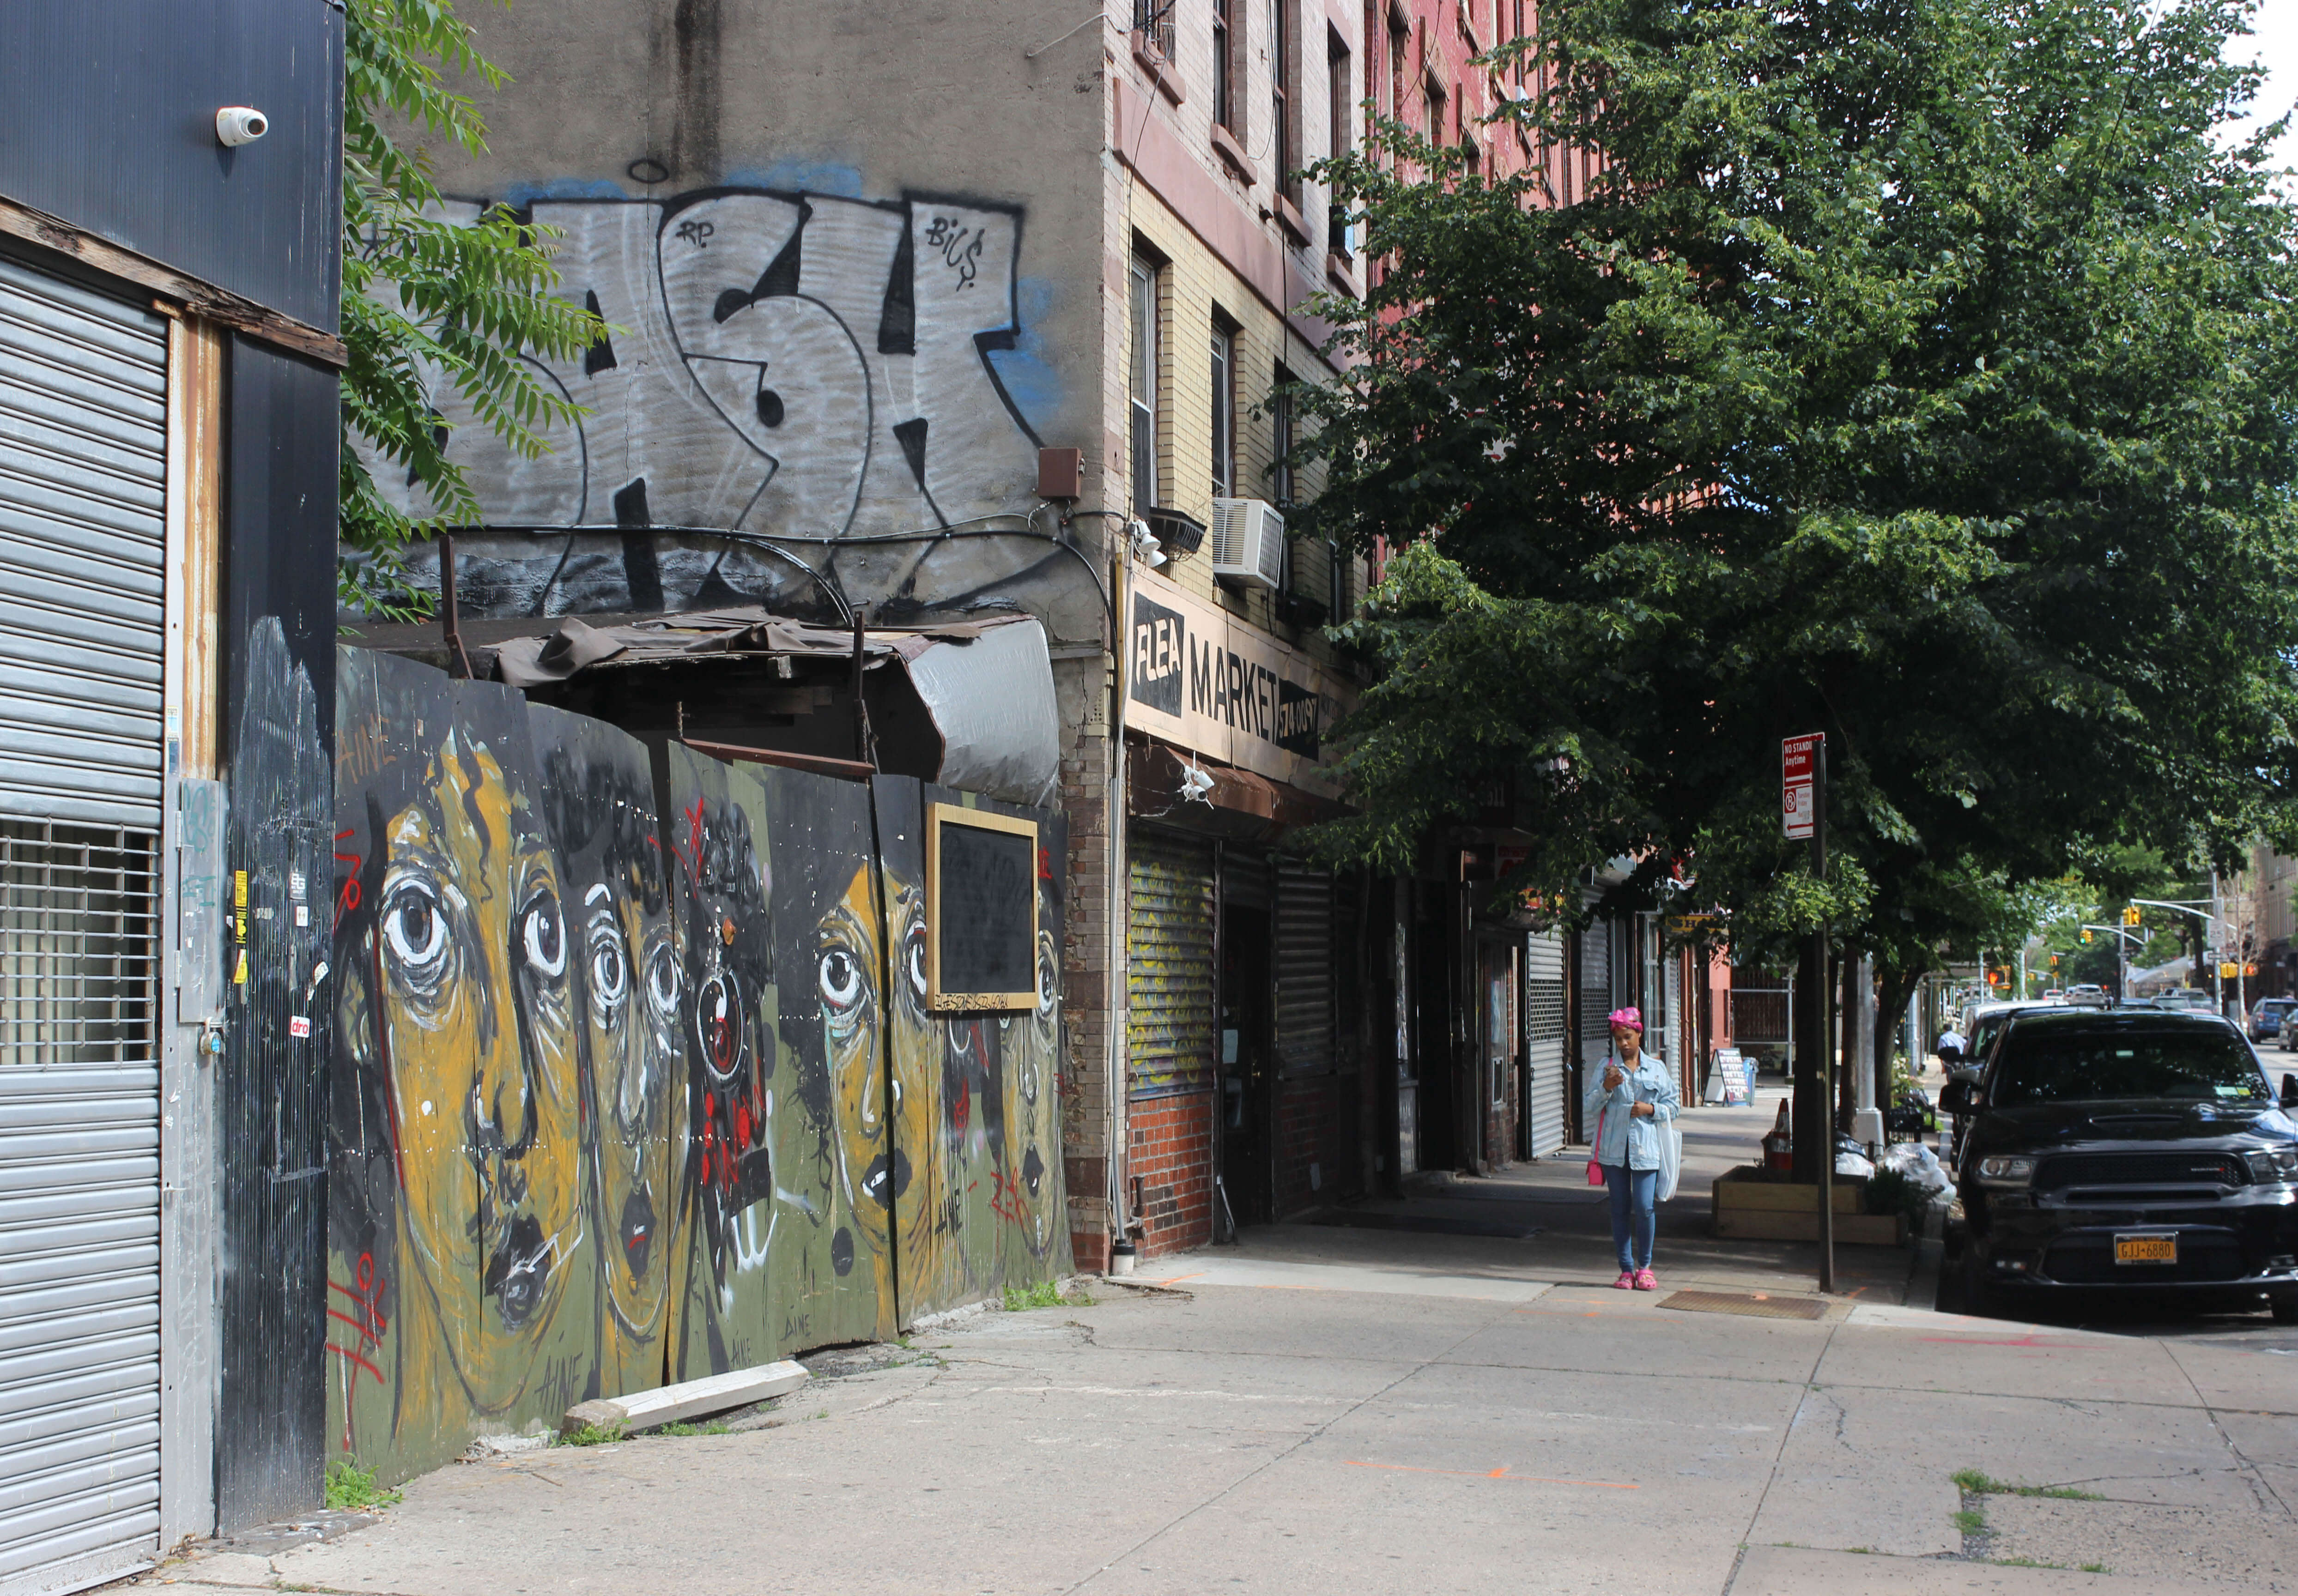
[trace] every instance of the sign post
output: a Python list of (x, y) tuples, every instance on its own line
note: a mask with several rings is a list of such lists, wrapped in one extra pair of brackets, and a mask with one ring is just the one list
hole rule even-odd
[[(1833, 1121), (1835, 1061), (1826, 999), (1828, 934), (1824, 922), (1812, 934), (1801, 962), (1803, 980), (1814, 999), (1804, 1005), (1810, 1038), (1804, 1066), (1794, 1079), (1791, 1133), (1797, 1153), (1797, 1176), (1815, 1175), (1819, 1252), (1818, 1286), (1823, 1294), (1834, 1291), (1832, 1201)], [(1813, 880), (1824, 882), (1826, 865), (1826, 750), (1823, 732), (1786, 738), (1781, 744), (1783, 831), (1789, 839), (1808, 840)]]

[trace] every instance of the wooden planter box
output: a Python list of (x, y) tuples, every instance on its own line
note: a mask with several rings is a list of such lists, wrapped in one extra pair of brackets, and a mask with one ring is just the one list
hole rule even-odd
[[(1818, 1187), (1746, 1178), (1739, 1169), (1716, 1178), (1712, 1187), (1715, 1233), (1722, 1238), (1817, 1241), (1818, 1237)], [(1831, 1190), (1834, 1240), (1843, 1244), (1888, 1245), (1905, 1245), (1904, 1215), (1871, 1215), (1861, 1211), (1864, 1181), (1844, 1177), (1834, 1181)]]

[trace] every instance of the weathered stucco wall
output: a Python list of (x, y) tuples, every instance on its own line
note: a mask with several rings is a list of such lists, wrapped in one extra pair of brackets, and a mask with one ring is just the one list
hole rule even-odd
[[(780, 555), (700, 531), (846, 542), (835, 554), (806, 549), (848, 596), (889, 617), (1018, 604), (1042, 615), (1056, 640), (1095, 640), (1103, 632), (1087, 572), (1037, 537), (977, 535), (997, 526), (1048, 534), (1054, 521), (1034, 492), (1039, 445), (1081, 447), (1096, 462), (1103, 334), (1099, 275), (1104, 29), (1091, 26), (1031, 57), (1024, 54), (1080, 20), (1039, 5), (845, 7), (701, 0), (645, 4), (594, 2), (479, 15), (480, 43), (516, 79), (485, 100), (489, 154), (442, 153), (442, 186), (467, 203), (508, 203), (559, 229), (563, 291), (622, 329), (577, 360), (548, 367), (548, 380), (591, 412), (541, 461), (518, 460), (467, 425), (456, 436), (492, 525), (599, 529), (586, 534), (504, 531), (465, 542), (464, 597), (481, 614), (517, 615), (690, 608), (743, 600), (816, 606), (818, 586)], [(931, 542), (859, 542), (947, 526), (974, 534)]]

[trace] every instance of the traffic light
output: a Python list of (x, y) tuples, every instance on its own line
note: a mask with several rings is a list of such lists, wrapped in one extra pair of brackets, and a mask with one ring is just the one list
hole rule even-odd
[(2136, 905), (2126, 906), (2122, 915), (2122, 922), (2127, 926), (2136, 927), (2141, 923), (2141, 911)]
[[(2081, 942), (2085, 945), (2090, 944), (2093, 937), (2092, 930), (2084, 928), (2080, 934)], [(2055, 964), (2056, 960), (2054, 955), (2054, 961)]]

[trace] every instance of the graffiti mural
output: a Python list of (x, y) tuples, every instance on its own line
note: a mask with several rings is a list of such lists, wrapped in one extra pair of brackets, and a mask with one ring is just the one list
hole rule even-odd
[[(751, 187), (690, 192), (670, 201), (533, 200), (533, 221), (555, 228), (562, 292), (619, 328), (574, 360), (534, 363), (550, 385), (590, 412), (550, 436), (551, 452), (530, 460), (508, 451), (443, 384), (438, 396), (452, 458), (466, 467), (491, 526), (593, 528), (537, 545), (532, 538), (464, 540), (463, 599), (478, 612), (536, 615), (694, 608), (806, 593), (789, 562), (755, 547), (649, 535), (647, 529), (710, 529), (818, 537), (938, 527), (1033, 507), (1038, 434), (1032, 416), (1058, 388), (1022, 323), (1018, 264), (1023, 219), (1019, 208), (922, 195), (884, 202)], [(918, 550), (853, 548), (838, 551), (839, 577), (856, 597), (886, 598), (915, 579)], [(964, 588), (984, 575), (971, 563), (992, 558), (1017, 570), (1039, 562), (1043, 550), (968, 551)]]
[[(908, 1155), (894, 1203), (903, 1320), (974, 1301), (1004, 1287), (1052, 1278), (1072, 1269), (1059, 1144), (1060, 965), (1063, 897), (1054, 862), (1066, 856), (1066, 829), (1056, 816), (981, 800), (908, 778), (880, 776), (872, 781), (889, 925), (891, 995), (886, 1007), (897, 1144)], [(1035, 815), (1041, 823), (1037, 1005), (1021, 1014), (934, 1014), (927, 1011), (924, 831), (925, 806), (935, 802), (979, 805), (1006, 814)]]
[(332, 1445), (395, 1480), (460, 1455), (475, 1436), (551, 1427), (572, 1403), (767, 1361), (817, 1346), (889, 1337), (915, 1317), (1070, 1270), (1058, 1120), (1062, 833), (1054, 817), (1029, 810), (1041, 823), (1039, 977), (1035, 1008), (1011, 1015), (928, 1018), (922, 1005), (921, 804), (984, 800), (897, 777), (865, 785), (770, 766), (724, 764), (674, 744), (658, 767), (643, 743), (613, 727), (385, 654), (340, 650), (334, 933), (313, 987), (334, 967), (327, 1311)]
[(669, 751), (675, 882), (696, 1060), (691, 1078), (693, 1230), (677, 1377), (688, 1377), (748, 1366), (804, 1347), (891, 1336), (896, 1318), (888, 1204), (893, 1146), (882, 1100), (881, 945), (866, 790), (857, 784), (761, 765), (728, 765), (675, 746)]
[(584, 1183), (581, 962), (572, 957), (565, 884), (542, 809), (523, 698), (509, 688), (465, 682), (394, 658), (346, 649), (338, 670), (336, 1062), (332, 1106), (329, 1347), (342, 1448), (409, 1473), (458, 1454), (472, 1433), (515, 1429), (598, 1390), (595, 1250)]

